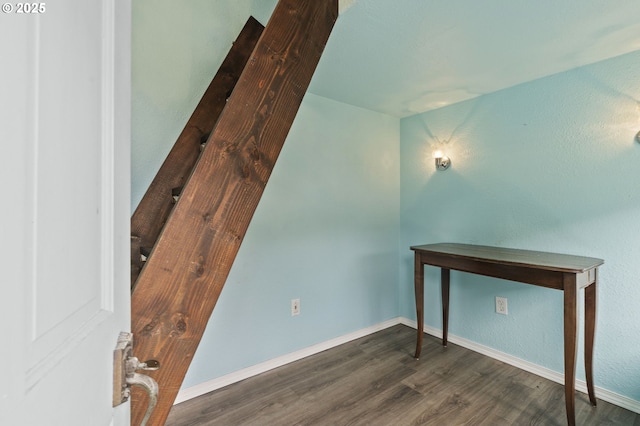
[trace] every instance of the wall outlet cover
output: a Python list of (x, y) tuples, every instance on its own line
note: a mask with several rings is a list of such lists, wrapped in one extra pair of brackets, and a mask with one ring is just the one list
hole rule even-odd
[(291, 302), (291, 315), (294, 316), (299, 315), (300, 313), (300, 299), (292, 299)]
[(506, 315), (508, 315), (508, 311), (507, 298), (503, 297), (496, 297), (495, 301), (496, 307), (496, 313)]

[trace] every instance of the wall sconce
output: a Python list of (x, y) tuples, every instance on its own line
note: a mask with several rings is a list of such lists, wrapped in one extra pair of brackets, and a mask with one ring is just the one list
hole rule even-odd
[(441, 151), (436, 151), (434, 155), (435, 161), (436, 170), (445, 170), (449, 168), (451, 164), (450, 158), (446, 156), (443, 155)]
[(636, 135), (635, 137), (635, 141), (639, 143), (640, 143), (640, 130)]

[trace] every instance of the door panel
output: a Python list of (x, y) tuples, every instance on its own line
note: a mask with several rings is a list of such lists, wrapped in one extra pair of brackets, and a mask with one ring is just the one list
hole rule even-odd
[[(34, 112), (37, 126), (32, 151), (31, 170), (33, 209), (33, 245), (35, 250), (32, 260), (31, 294), (29, 306), (31, 338), (30, 363), (40, 361), (53, 351), (64, 336), (73, 335), (103, 308), (100, 259), (113, 232), (107, 222), (102, 228), (101, 192), (112, 190), (103, 176), (108, 174), (111, 161), (107, 153), (112, 152), (114, 140), (104, 134), (112, 119), (108, 111), (102, 112), (102, 98), (113, 94), (103, 92), (103, 82), (112, 73), (113, 61), (102, 64), (102, 34), (109, 23), (100, 3), (77, 0), (61, 7), (52, 7), (36, 21), (33, 45), (28, 49), (37, 55), (34, 75), (30, 80), (34, 87)], [(98, 30), (84, 30), (84, 26)]]
[(129, 330), (130, 314), (128, 241), (129, 227), (130, 62), (130, 2), (119, 0), (59, 0), (54, 3), (45, 3), (45, 12), (38, 14), (3, 13), (0, 17), (0, 86), (1, 141), (0, 170), (5, 195), (0, 216), (2, 223), (0, 258), (3, 282), (0, 288), (0, 328), (11, 345), (0, 344), (0, 363), (6, 368), (0, 369), (0, 424), (41, 425), (128, 425), (128, 405), (112, 409), (112, 354), (120, 331)]

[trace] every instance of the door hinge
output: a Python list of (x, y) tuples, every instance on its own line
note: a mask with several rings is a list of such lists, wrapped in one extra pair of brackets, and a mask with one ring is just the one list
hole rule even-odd
[(124, 403), (129, 399), (131, 392), (131, 386), (141, 386), (149, 395), (149, 404), (145, 415), (140, 426), (145, 426), (157, 402), (158, 396), (158, 385), (156, 381), (149, 376), (135, 372), (138, 370), (157, 370), (160, 366), (157, 360), (149, 360), (145, 362), (140, 362), (137, 357), (132, 356), (133, 344), (133, 334), (128, 332), (121, 332), (114, 353), (113, 407)]

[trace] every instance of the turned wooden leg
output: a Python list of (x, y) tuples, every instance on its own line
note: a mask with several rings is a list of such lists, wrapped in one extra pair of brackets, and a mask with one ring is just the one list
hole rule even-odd
[(418, 359), (421, 353), (423, 338), (424, 316), (424, 266), (422, 263), (420, 254), (416, 252), (414, 258), (414, 284), (416, 308), (417, 328), (417, 340), (414, 358)]
[(596, 323), (596, 292), (597, 274), (596, 276), (596, 280), (590, 285), (585, 288), (585, 364), (587, 388), (590, 401), (593, 406), (597, 405), (595, 394), (593, 379), (593, 359), (594, 343)]
[(577, 280), (575, 274), (566, 273), (563, 280), (564, 282), (564, 352), (565, 398), (567, 422), (569, 426), (575, 426), (575, 370), (577, 350), (577, 320), (578, 314), (577, 293)]
[(442, 318), (443, 334), (442, 343), (445, 348), (448, 342), (448, 328), (449, 306), (450, 279), (450, 269), (441, 268), (441, 282), (442, 304)]

